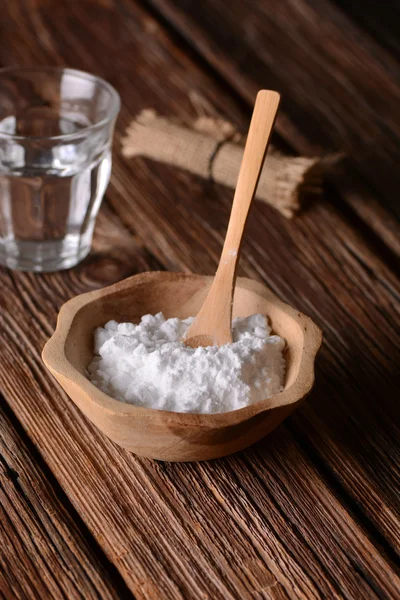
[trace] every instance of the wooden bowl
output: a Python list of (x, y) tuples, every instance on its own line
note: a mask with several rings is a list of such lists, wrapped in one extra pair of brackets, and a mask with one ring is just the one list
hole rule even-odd
[(183, 318), (196, 315), (203, 302), (212, 281), (211, 277), (180, 273), (150, 272), (137, 275), (106, 288), (78, 296), (64, 304), (59, 314), (56, 331), (44, 347), (42, 357), (47, 367), (83, 413), (104, 433), (119, 445), (139, 455), (166, 461), (195, 461), (222, 457), (247, 447), (265, 436), (287, 417), (306, 397), (314, 384), (314, 360), (322, 340), (321, 331), (310, 319), (282, 302), (262, 284), (243, 278), (237, 279), (233, 312), (234, 317), (262, 313), (268, 315), (273, 331), (286, 340), (286, 357), (287, 367), (284, 391), (272, 397), (236, 411), (216, 414), (194, 414), (170, 412), (134, 406), (112, 398), (93, 385), (86, 377), (86, 369), (93, 356), (93, 330), (112, 319), (121, 322), (139, 322), (142, 314), (162, 312), (166, 318), (175, 317)]

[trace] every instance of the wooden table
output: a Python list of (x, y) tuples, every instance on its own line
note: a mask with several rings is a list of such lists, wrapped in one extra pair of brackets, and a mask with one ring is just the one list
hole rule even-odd
[[(398, 194), (400, 146), (400, 71), (399, 14), (389, 3), (306, 0), (274, 2), (247, 0), (189, 2), (185, 0), (14, 0), (2, 3), (0, 22), (0, 64), (64, 64), (104, 76), (120, 91), (123, 105), (117, 128), (112, 179), (98, 219), (92, 254), (76, 269), (42, 276), (1, 269), (1, 498), (0, 589), (4, 598), (273, 599), (354, 599), (399, 598), (399, 392), (400, 286), (396, 274), (399, 252)], [(40, 360), (41, 349), (54, 328), (59, 307), (75, 294), (95, 289), (144, 270), (161, 269), (214, 273), (231, 206), (232, 192), (166, 166), (120, 156), (120, 138), (131, 119), (146, 106), (165, 114), (192, 118), (200, 111), (229, 119), (245, 132), (257, 88), (278, 88), (284, 97), (273, 143), (295, 153), (316, 154), (339, 149), (351, 158), (328, 175), (324, 196), (309, 203), (301, 215), (289, 221), (264, 204), (256, 202), (248, 226), (240, 273), (263, 281), (283, 299), (311, 316), (324, 331), (325, 340), (317, 365), (317, 385), (308, 401), (268, 438), (236, 456), (202, 464), (168, 464), (138, 458), (116, 447), (89, 423), (56, 384)]]

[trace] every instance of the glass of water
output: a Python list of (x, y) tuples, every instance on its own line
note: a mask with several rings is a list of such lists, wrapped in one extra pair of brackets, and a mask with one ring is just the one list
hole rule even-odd
[(9, 67), (0, 70), (0, 264), (12, 268), (36, 271), (53, 271), (73, 267), (89, 253), (96, 216), (109, 181), (111, 166), (111, 145), (115, 121), (120, 107), (119, 95), (107, 82), (89, 74), (71, 69)]

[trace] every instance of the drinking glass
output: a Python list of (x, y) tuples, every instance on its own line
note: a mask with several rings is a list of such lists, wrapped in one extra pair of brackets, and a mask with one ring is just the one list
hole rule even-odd
[(72, 69), (45, 67), (32, 68), (11, 67), (0, 69), (0, 263), (11, 268), (35, 271), (52, 271), (69, 268), (75, 265), (89, 253), (96, 216), (109, 181), (111, 166), (111, 145), (115, 121), (120, 107), (119, 95), (112, 86), (98, 77)]

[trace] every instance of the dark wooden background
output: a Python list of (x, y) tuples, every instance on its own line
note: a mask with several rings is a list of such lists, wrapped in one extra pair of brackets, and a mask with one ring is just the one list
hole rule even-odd
[[(122, 110), (117, 126), (112, 179), (99, 215), (92, 254), (78, 267), (67, 272), (39, 275), (1, 270), (0, 383), (1, 387), (0, 590), (4, 598), (272, 599), (399, 598), (399, 454), (399, 345), (400, 331), (399, 238), (400, 80), (399, 3), (391, 2), (328, 0), (233, 0), (229, 2), (210, 0), (3, 0), (0, 9), (0, 65), (65, 65), (94, 72), (110, 81), (122, 95)], [(120, 139), (128, 122), (147, 106), (167, 115), (196, 116), (199, 110), (228, 119), (246, 131), (256, 91), (262, 87), (279, 89), (284, 98), (273, 141), (281, 150), (311, 155), (343, 150), (349, 158), (328, 173), (324, 197), (310, 199), (301, 215), (290, 222), (264, 204), (256, 203), (249, 220), (240, 273), (266, 282), (280, 297), (311, 316), (324, 331), (325, 341), (317, 364), (317, 384), (307, 403), (265, 440), (233, 457), (202, 464), (166, 464), (130, 456), (99, 433), (83, 416), (46, 371), (39, 356), (44, 343), (53, 330), (60, 305), (76, 294), (97, 288), (143, 270), (162, 269), (214, 273), (229, 216), (232, 192), (171, 168), (140, 159), (126, 160), (120, 154)]]

